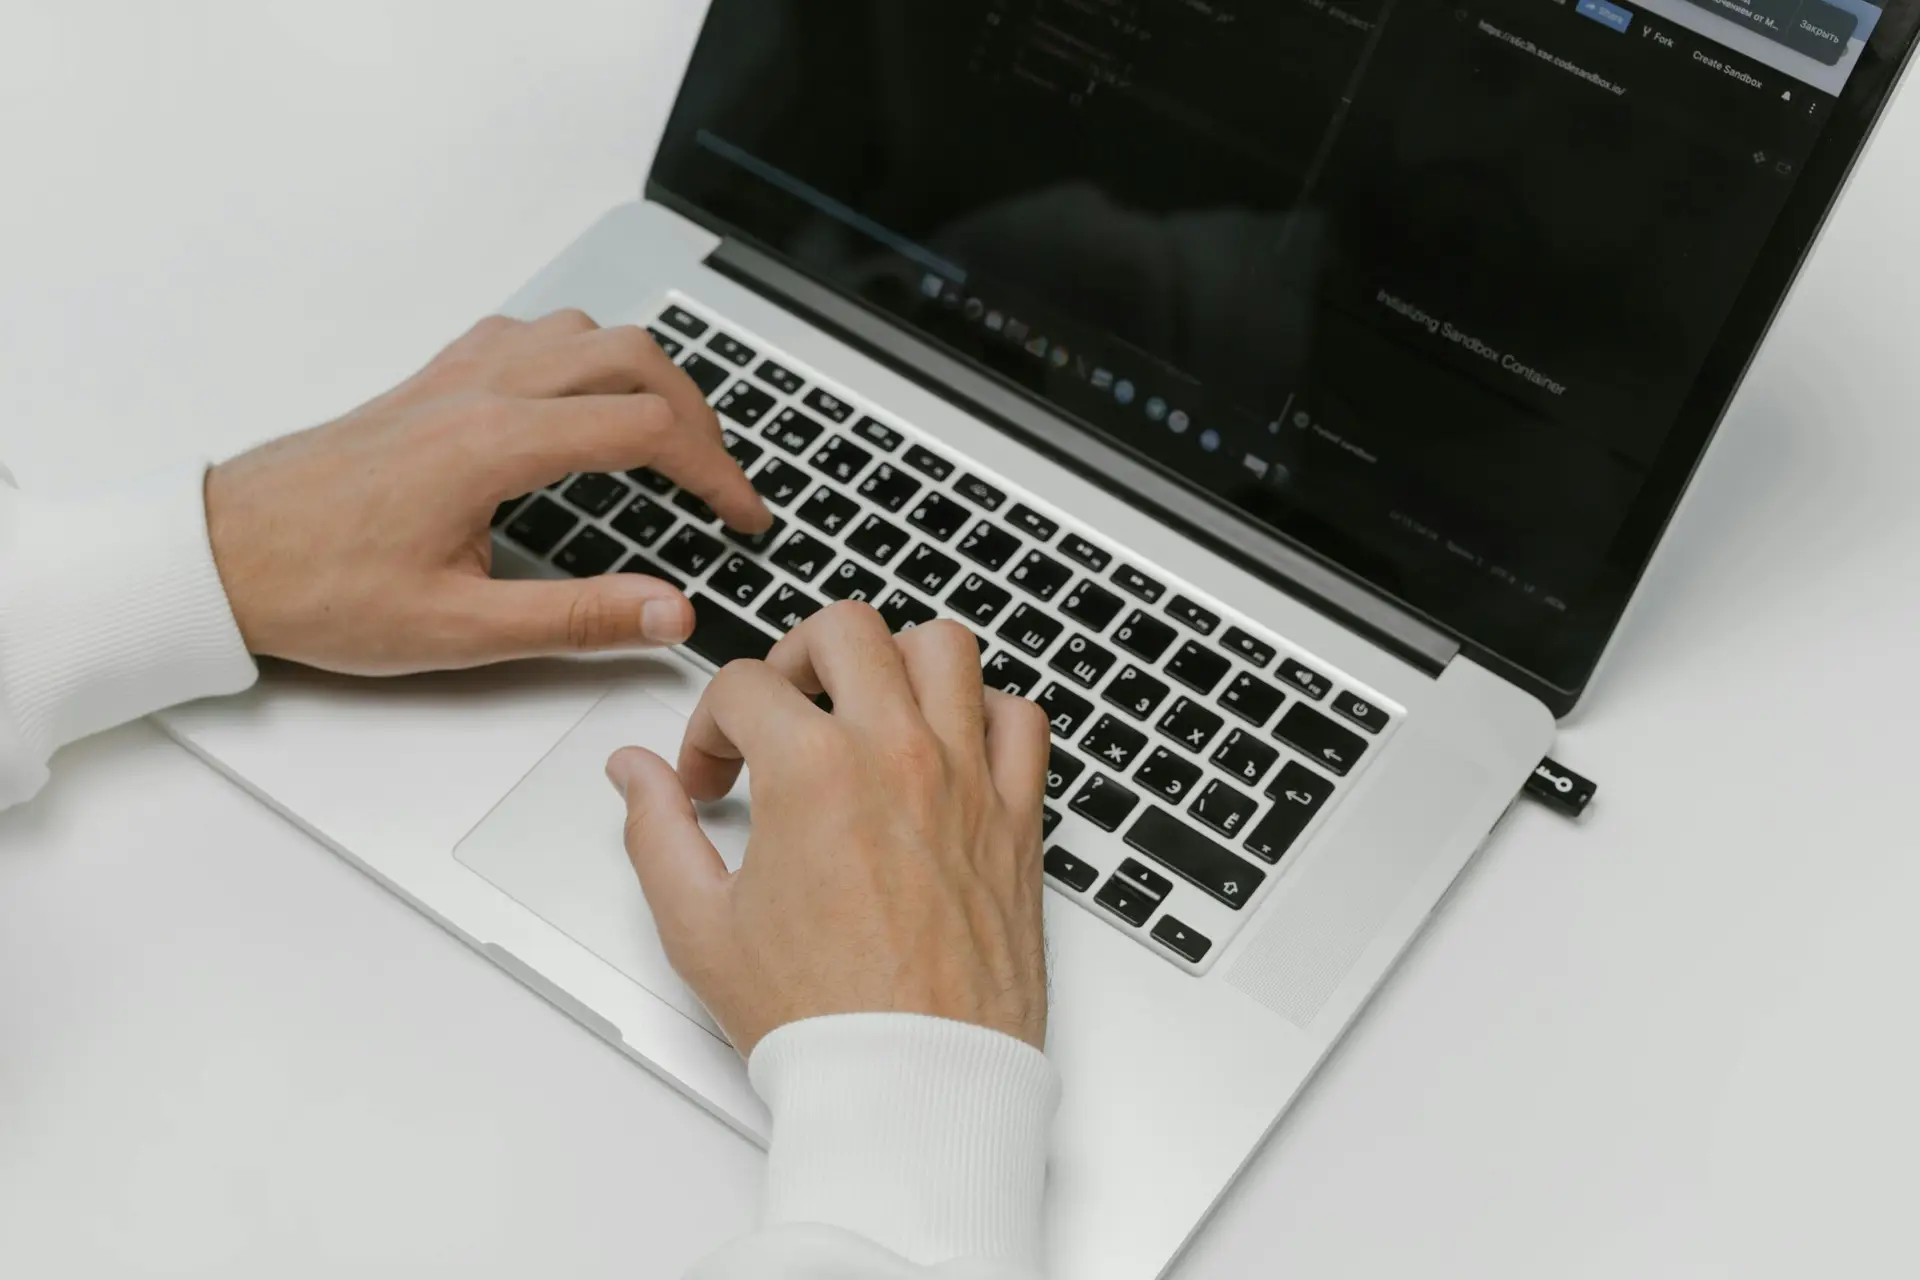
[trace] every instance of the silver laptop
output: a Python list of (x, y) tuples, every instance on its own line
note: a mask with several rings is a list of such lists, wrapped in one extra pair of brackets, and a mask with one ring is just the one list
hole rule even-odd
[[(1049, 1184), (1051, 1274), (1069, 1280), (1145, 1280), (1166, 1270), (1440, 905), (1577, 704), (1751, 354), (1904, 60), (1916, 11), (1852, 1), (1267, 0), (1262, 3), (922, 0), (914, 6), (717, 0), (640, 202), (613, 209), (508, 304), (515, 315), (581, 307), (603, 323), (645, 325), (714, 401), (733, 452), (780, 519), (772, 534), (743, 538), (659, 474), (577, 475), (501, 507), (494, 521), (500, 571), (531, 576), (643, 571), (681, 584), (697, 604), (698, 632), (676, 653), (375, 684), (275, 667), (251, 695), (168, 715), (180, 740), (598, 1035), (755, 1140), (768, 1126), (734, 1053), (667, 964), (621, 845), (623, 810), (601, 773), (612, 750), (636, 742), (671, 757), (706, 680), (835, 600), (867, 600), (897, 629), (952, 617), (975, 631), (989, 683), (1041, 703), (1056, 731), (1045, 820), (1054, 1001), (1049, 1050), (1067, 1081)], [(721, 850), (737, 858), (752, 820), (743, 790), (702, 815)]]

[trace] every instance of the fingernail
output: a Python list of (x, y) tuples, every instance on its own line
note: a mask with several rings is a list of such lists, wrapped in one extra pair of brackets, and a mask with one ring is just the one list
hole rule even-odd
[(641, 618), (643, 634), (651, 641), (662, 644), (678, 644), (687, 639), (691, 632), (686, 621), (686, 610), (677, 599), (656, 599), (648, 601), (643, 607)]
[(629, 768), (625, 762), (624, 752), (619, 752), (610, 757), (605, 765), (605, 775), (618, 792), (626, 792), (629, 775)]

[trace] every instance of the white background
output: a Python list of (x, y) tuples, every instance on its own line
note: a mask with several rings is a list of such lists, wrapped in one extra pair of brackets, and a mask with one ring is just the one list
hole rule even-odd
[[(1920, 239), (1920, 98), (1893, 110), (1749, 380), (1563, 758), (1604, 785), (1583, 829), (1527, 808), (1506, 828), (1403, 972), (1197, 1240), (1183, 1276), (1716, 1277), (1915, 1274), (1920, 1048), (1912, 1023), (1920, 944), (1911, 718), (1920, 707)], [(0, 819), (0, 1272), (17, 1276), (670, 1275), (752, 1218), (759, 1154), (142, 725), (66, 751), (43, 798)], [(698, 23), (699, 5), (662, 0), (195, 2), (0, 0), (0, 453), (29, 487), (83, 486), (326, 419), (385, 387), (502, 299), (608, 205), (634, 194)]]

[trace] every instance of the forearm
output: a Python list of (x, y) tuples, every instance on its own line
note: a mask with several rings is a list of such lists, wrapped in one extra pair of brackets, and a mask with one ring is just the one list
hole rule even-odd
[(1039, 1274), (1042, 1246), (1041, 1213), (1049, 1135), (1058, 1097), (1058, 1076), (1040, 1052), (1002, 1033), (933, 1018), (874, 1014), (812, 1019), (777, 1030), (757, 1047), (749, 1065), (754, 1083), (775, 1119), (762, 1231), (725, 1249), (691, 1273), (694, 1280), (1019, 1280)]
[(257, 675), (232, 616), (208, 542), (203, 493), (204, 468), (194, 466), (87, 497), (44, 498), (22, 494), (0, 478), (0, 809), (28, 798), (44, 784), (49, 756), (69, 742), (181, 702), (245, 689)]

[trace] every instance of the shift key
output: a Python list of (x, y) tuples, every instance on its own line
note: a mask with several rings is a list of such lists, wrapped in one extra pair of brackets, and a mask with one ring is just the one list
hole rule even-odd
[(1150, 806), (1126, 834), (1126, 843), (1235, 910), (1243, 908), (1264, 881), (1267, 874), (1156, 806)]

